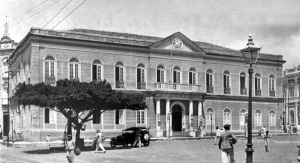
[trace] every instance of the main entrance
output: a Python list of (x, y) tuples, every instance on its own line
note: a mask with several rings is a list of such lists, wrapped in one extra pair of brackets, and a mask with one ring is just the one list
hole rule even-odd
[(182, 129), (182, 109), (180, 105), (174, 105), (172, 109), (172, 130), (175, 131), (181, 131)]

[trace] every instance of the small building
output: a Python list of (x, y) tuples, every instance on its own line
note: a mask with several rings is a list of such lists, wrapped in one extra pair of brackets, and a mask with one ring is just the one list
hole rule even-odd
[[(199, 126), (206, 127), (207, 134), (215, 132), (215, 127), (230, 123), (234, 132), (243, 134), (244, 130), (245, 115), (248, 107), (248, 70), (245, 66), (244, 60), (240, 51), (227, 48), (205, 42), (193, 41), (180, 32), (175, 33), (165, 38), (132, 34), (81, 29), (76, 29), (61, 31), (32, 28), (10, 57), (11, 82), (10, 86), (13, 94), (16, 85), (22, 82), (34, 84), (40, 82), (55, 85), (56, 80), (65, 78), (85, 82), (106, 79), (116, 91), (140, 93), (145, 95), (148, 108), (139, 111), (125, 110), (104, 112), (100, 117), (93, 117), (92, 121), (86, 123), (86, 130), (81, 132), (81, 137), (85, 138), (94, 137), (96, 128), (109, 137), (120, 133), (122, 129), (135, 126), (148, 127), (152, 137), (160, 137), (181, 135), (182, 125), (186, 124), (186, 131), (185, 135), (196, 136), (196, 132)], [(285, 62), (281, 55), (261, 54), (254, 69), (253, 86), (253, 128), (254, 132), (265, 126), (272, 132), (279, 132), (280, 114), (283, 110), (282, 89), (282, 66)], [(11, 112), (14, 116), (14, 127), (26, 141), (38, 141), (45, 138), (49, 132), (53, 138), (61, 139), (67, 122), (66, 118), (61, 114), (50, 109), (33, 106), (20, 106), (12, 101)], [(248, 39), (245, 38), (245, 46)]]

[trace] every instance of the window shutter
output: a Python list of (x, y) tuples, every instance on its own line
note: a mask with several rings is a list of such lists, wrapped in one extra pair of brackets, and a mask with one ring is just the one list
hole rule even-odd
[(165, 82), (164, 79), (164, 70), (161, 70), (160, 73), (161, 73), (160, 82), (164, 83)]
[(93, 65), (93, 71), (92, 69), (93, 73), (92, 76), (93, 74), (93, 80), (97, 80), (97, 65)]
[(49, 123), (49, 115), (50, 117), (49, 112), (50, 111), (49, 108), (45, 108), (44, 112), (45, 110), (45, 123)]
[(193, 78), (192, 72), (189, 72), (189, 84), (193, 84), (193, 82), (191, 81), (193, 81), (192, 77)]
[(119, 67), (116, 67), (115, 69), (116, 73), (115, 71), (116, 77), (116, 81), (119, 81)]
[(140, 83), (141, 81), (141, 69), (139, 68), (137, 68), (137, 82)]
[(157, 82), (161, 82), (160, 77), (160, 70), (157, 70)]
[(176, 83), (176, 71), (173, 71), (173, 83)]
[(210, 79), (209, 81), (210, 77), (209, 74), (206, 74), (206, 86), (210, 86), (210, 81), (209, 83)]

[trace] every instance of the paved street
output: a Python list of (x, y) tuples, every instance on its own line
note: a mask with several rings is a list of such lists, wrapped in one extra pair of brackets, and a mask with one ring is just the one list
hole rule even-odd
[[(213, 145), (213, 139), (203, 139), (201, 140), (191, 140), (155, 141), (150, 143), (150, 146), (140, 148), (123, 148), (121, 145), (114, 149), (110, 148), (108, 144), (104, 144), (107, 150), (106, 154), (100, 153), (95, 153), (89, 150), (83, 151), (81, 155), (75, 157), (75, 163), (94, 163), (98, 162), (115, 163), (124, 163), (129, 162), (133, 163), (148, 162), (181, 163), (185, 162), (192, 163), (216, 163), (220, 162), (220, 152), (215, 144)], [(269, 148), (270, 152), (265, 152), (264, 148), (263, 139), (253, 138), (254, 150), (254, 163), (295, 163), (298, 149), (296, 146), (300, 144), (300, 135), (293, 135), (291, 136), (272, 136)], [(56, 163), (67, 162), (64, 151), (60, 150), (52, 150), (50, 151), (43, 147), (11, 148), (1, 145), (0, 149), (1, 153), (1, 158), (0, 162), (11, 163), (27, 163), (31, 162), (36, 163)], [(245, 155), (246, 139), (239, 139), (237, 144), (235, 146), (235, 157), (237, 163), (241, 163), (245, 162), (246, 154)]]

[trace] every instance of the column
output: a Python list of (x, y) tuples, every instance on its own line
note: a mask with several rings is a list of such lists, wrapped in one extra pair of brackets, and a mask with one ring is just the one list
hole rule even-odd
[(156, 136), (158, 137), (162, 137), (163, 135), (162, 131), (159, 129), (161, 128), (160, 125), (161, 127), (160, 114), (160, 99), (156, 99)]
[(189, 132), (190, 136), (196, 137), (195, 136), (195, 131), (193, 131), (193, 126), (192, 128), (193, 120), (193, 100), (190, 100), (189, 103), (189, 117), (188, 115), (189, 121)]
[[(202, 108), (202, 102), (200, 99), (198, 102), (198, 122), (197, 126), (198, 128), (196, 129), (199, 129), (199, 126), (203, 127), (201, 126), (203, 126), (203, 122), (201, 121), (203, 121)], [(200, 138), (201, 133), (197, 133), (200, 135), (198, 135)]]
[(171, 119), (170, 104), (170, 99), (166, 99), (166, 134), (168, 138), (171, 136), (172, 136), (171, 130), (170, 126), (171, 128)]

